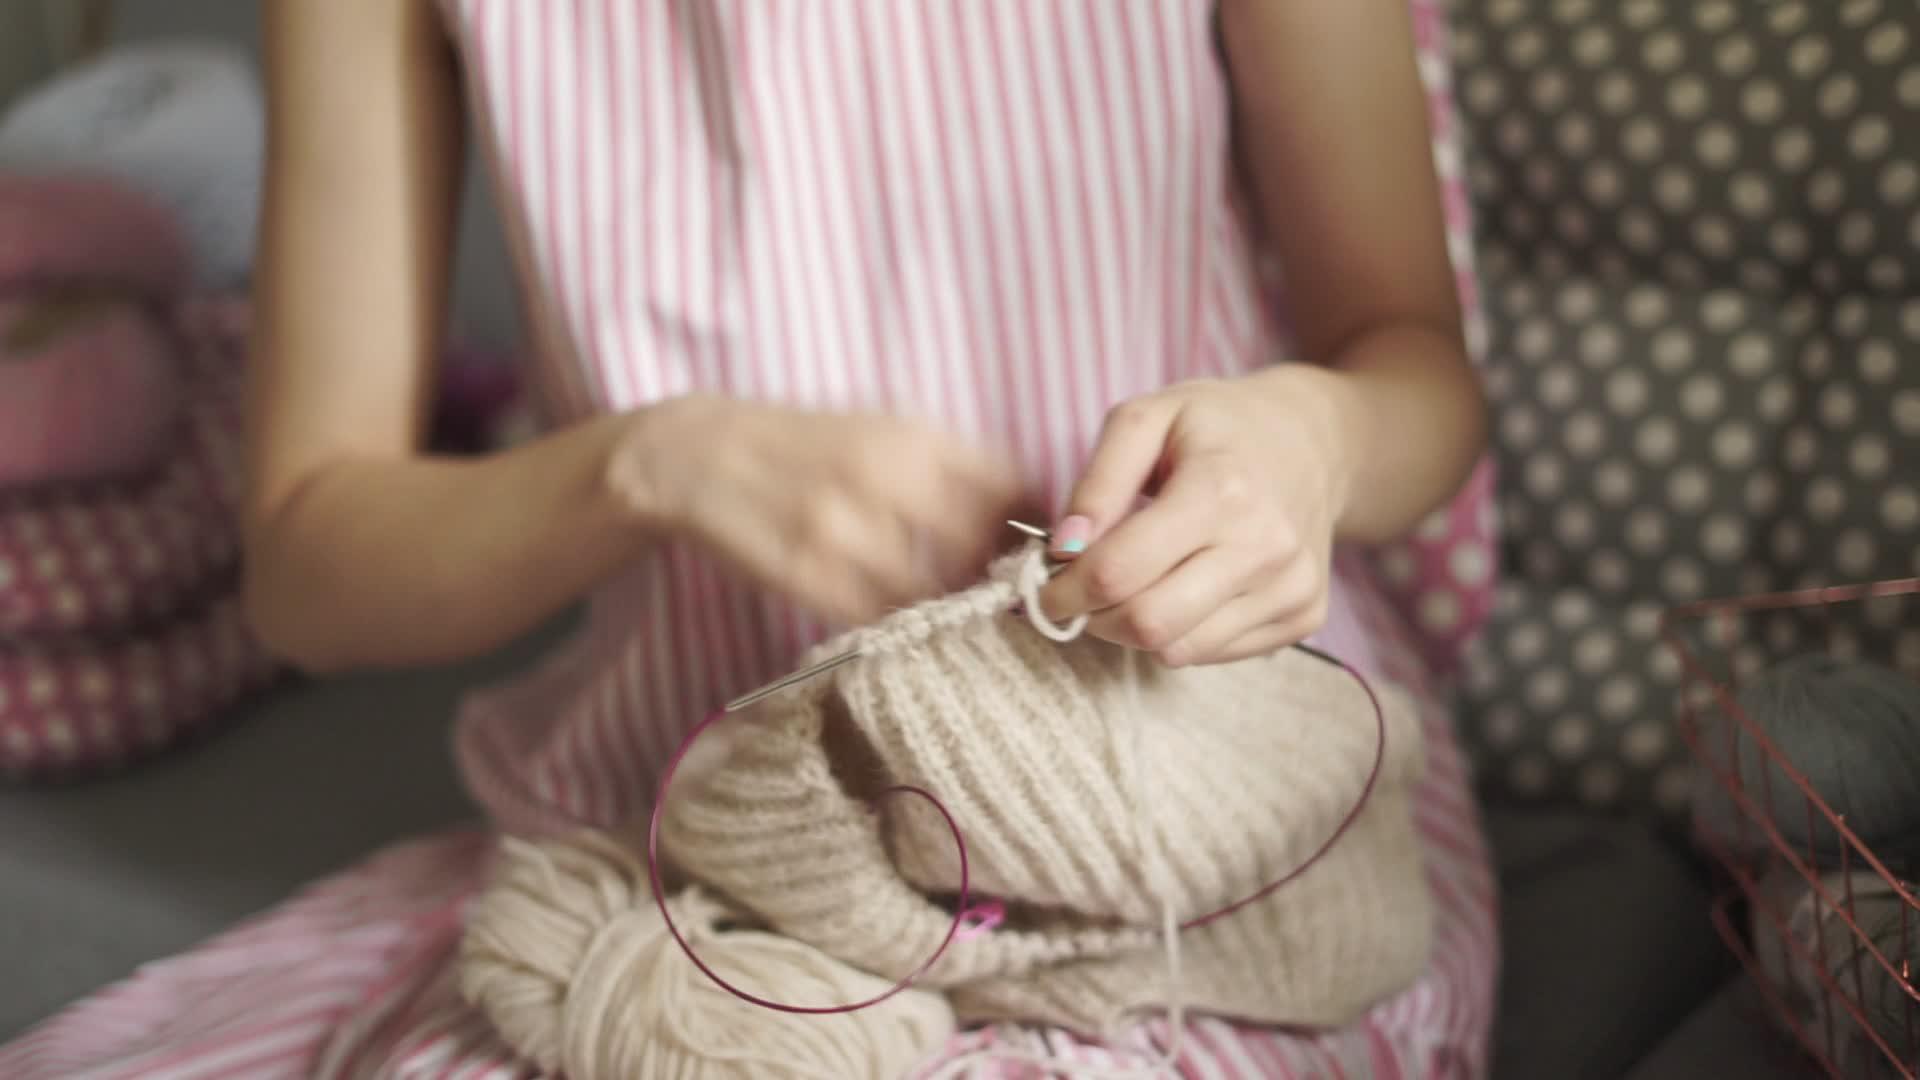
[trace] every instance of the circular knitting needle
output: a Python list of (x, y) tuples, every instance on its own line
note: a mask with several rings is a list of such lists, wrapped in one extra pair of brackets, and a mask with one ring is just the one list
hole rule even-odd
[(789, 687), (830, 671), (857, 658), (861, 653), (856, 649), (844, 652), (797, 671), (733, 700), (724, 706), (723, 711), (728, 713), (737, 712)]

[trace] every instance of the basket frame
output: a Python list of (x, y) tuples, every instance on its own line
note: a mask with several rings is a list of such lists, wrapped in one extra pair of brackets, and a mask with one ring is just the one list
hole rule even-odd
[[(1729, 883), (1712, 907), (1712, 923), (1748, 972), (1772, 1012), (1831, 1077), (1842, 1078), (1846, 1054), (1836, 1007), (1877, 1053), (1875, 1064), (1901, 1080), (1920, 1080), (1920, 974), (1908, 966), (1915, 939), (1920, 936), (1920, 887), (1899, 877), (1816, 791), (1804, 773), (1739, 706), (1737, 676), (1715, 675), (1714, 656), (1689, 638), (1715, 642), (1715, 622), (1725, 629), (1763, 612), (1820, 609), (1824, 613), (1878, 599), (1911, 598), (1920, 604), (1920, 577), (1698, 601), (1665, 609), (1658, 634), (1678, 662), (1683, 683), (1677, 724), (1704, 782), (1710, 780), (1732, 798), (1743, 838), (1758, 830), (1768, 851), (1764, 862), (1742, 855), (1707, 829), (1695, 832)], [(1788, 987), (1778, 986), (1732, 912), (1742, 902), (1771, 923), (1785, 965), (1796, 959), (1814, 974), (1824, 995), (1813, 1024), (1788, 1003)], [(1790, 867), (1797, 887), (1803, 883), (1818, 904), (1821, 918), (1838, 918), (1852, 951), (1844, 972), (1837, 974), (1826, 932), (1815, 933), (1812, 945), (1791, 933), (1790, 917), (1761, 886), (1764, 869)], [(1899, 956), (1888, 957), (1858, 919), (1856, 879), (1869, 874), (1877, 893), (1883, 885), (1900, 904)], [(1877, 963), (1895, 987), (1905, 991), (1904, 1032), (1891, 1033), (1896, 1046), (1870, 1022), (1863, 1003), (1866, 996), (1863, 963)], [(1787, 837), (1776, 817), (1775, 773), (1799, 791), (1805, 808), (1807, 851)], [(1839, 840), (1838, 868), (1821, 869), (1811, 848), (1817, 827), (1824, 823)], [(1740, 776), (1741, 739), (1759, 756), (1759, 800)], [(1725, 758), (1715, 756), (1713, 723), (1726, 733)], [(1724, 671), (1737, 672), (1739, 664), (1725, 664)], [(1828, 885), (1830, 879), (1843, 883), (1838, 891)]]

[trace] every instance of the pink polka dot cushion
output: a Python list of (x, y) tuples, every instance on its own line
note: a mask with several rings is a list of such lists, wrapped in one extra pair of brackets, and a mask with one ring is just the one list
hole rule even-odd
[(239, 607), (237, 521), (245, 318), (238, 307), (197, 303), (180, 315), (180, 329), (188, 347), (186, 421), (162, 468), (146, 480), (42, 494), (33, 498), (0, 497), (0, 777), (27, 779), (72, 777), (124, 765), (213, 729), (234, 703), (272, 681), (277, 667), (247, 631)]
[(249, 635), (236, 593), (228, 593), (149, 632), (46, 649), (0, 650), (0, 778), (15, 780), (69, 779), (121, 767), (216, 730), (232, 705), (271, 684), (278, 671)]
[(149, 475), (115, 484), (72, 486), (0, 496), (0, 643), (43, 639), (47, 636), (120, 632), (161, 623), (231, 585), (238, 556), (235, 517), (238, 504), (244, 349), (239, 325), (222, 326), (238, 316), (201, 307), (183, 315), (178, 337), (185, 343), (178, 358), (189, 404), (159, 467)]
[(172, 216), (137, 193), (110, 182), (76, 177), (31, 178), (0, 173), (0, 492), (134, 473), (154, 464), (177, 419), (180, 373), (162, 313), (174, 309), (193, 273), (184, 244)]
[(178, 425), (181, 375), (177, 344), (160, 318), (139, 298), (120, 292), (89, 289), (33, 289), (17, 296), (0, 295), (0, 492), (130, 476), (156, 465)]

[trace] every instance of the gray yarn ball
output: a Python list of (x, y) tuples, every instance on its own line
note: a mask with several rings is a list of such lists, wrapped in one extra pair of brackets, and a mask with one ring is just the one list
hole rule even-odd
[[(1920, 868), (1920, 681), (1879, 664), (1812, 655), (1793, 658), (1755, 677), (1737, 696), (1741, 708), (1863, 842), (1896, 873), (1909, 874)], [(1702, 750), (1708, 759), (1722, 769), (1736, 747), (1737, 772), (1754, 806), (1765, 807), (1770, 794), (1773, 818), (1781, 834), (1822, 869), (1839, 868), (1844, 842), (1829, 820), (1816, 810), (1809, 820), (1807, 800), (1782, 770), (1762, 756), (1758, 743), (1730, 718), (1706, 728)], [(1745, 852), (1759, 853), (1769, 840), (1714, 778), (1703, 774), (1696, 797), (1696, 821), (1702, 829)], [(1853, 865), (1864, 870), (1855, 852)]]

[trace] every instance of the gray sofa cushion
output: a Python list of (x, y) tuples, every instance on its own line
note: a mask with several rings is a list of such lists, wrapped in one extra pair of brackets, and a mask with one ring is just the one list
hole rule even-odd
[(1488, 830), (1498, 861), (1503, 938), (1503, 965), (1493, 1053), (1493, 1076), (1518, 1080), (1609, 1080), (1620, 1075), (1658, 1045), (1729, 977), (1734, 963), (1712, 931), (1707, 914), (1708, 895), (1698, 867), (1676, 853), (1661, 835), (1640, 824), (1583, 813), (1535, 809), (1494, 810), (1488, 817)]
[(463, 792), (453, 767), (447, 727), (464, 688), (520, 667), (551, 637), (551, 630), (483, 662), (443, 670), (345, 679), (293, 686), (251, 706), (231, 731), (110, 779), (57, 788), (0, 789), (0, 954), (6, 957), (8, 978), (0, 981), (0, 1043), (69, 1001), (130, 973), (139, 964), (181, 951), (384, 844), (480, 816)]
[(1687, 3), (1487, 0), (1456, 5), (1455, 48), (1473, 149), (1469, 172), (1480, 218), (1507, 582), (1470, 670), (1466, 735), (1490, 789), (1511, 797), (1678, 809), (1687, 793), (1687, 755), (1671, 723), (1678, 668), (1654, 638), (1662, 607), (1704, 597), (1913, 574), (1920, 532), (1920, 94), (1920, 6), (1870, 0)]
[(1797, 1080), (1817, 1074), (1818, 1067), (1792, 1039), (1768, 1023), (1766, 1002), (1751, 984), (1737, 979), (1728, 983), (1625, 1075), (1625, 1080), (1699, 1080), (1704, 1077), (1737, 1077), (1741, 1080)]

